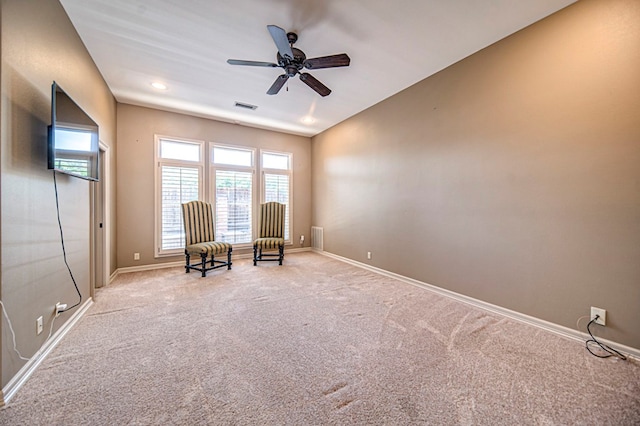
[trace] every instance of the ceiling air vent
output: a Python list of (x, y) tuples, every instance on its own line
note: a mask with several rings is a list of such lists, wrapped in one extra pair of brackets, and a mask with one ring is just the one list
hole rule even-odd
[(256, 107), (258, 106), (245, 103), (237, 102), (236, 100), (235, 105), (235, 107), (247, 109), (254, 110), (258, 108)]

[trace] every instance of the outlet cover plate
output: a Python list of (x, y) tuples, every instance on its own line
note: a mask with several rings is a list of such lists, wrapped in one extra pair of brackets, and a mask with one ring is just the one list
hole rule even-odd
[(599, 318), (594, 322), (597, 324), (604, 326), (606, 325), (606, 310), (604, 309), (599, 308), (595, 307), (591, 307), (591, 312), (590, 319), (593, 320), (598, 314)]

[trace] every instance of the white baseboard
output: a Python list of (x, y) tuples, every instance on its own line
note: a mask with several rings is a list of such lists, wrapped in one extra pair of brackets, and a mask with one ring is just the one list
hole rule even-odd
[[(553, 323), (496, 305), (451, 291), (407, 277), (337, 255), (325, 251), (313, 250), (315, 252), (378, 274), (392, 278), (421, 288), (446, 297), (492, 312), (526, 324), (531, 325), (564, 337), (583, 342), (590, 338), (586, 333)], [(640, 349), (631, 347), (615, 342), (610, 341), (606, 339), (598, 338), (599, 341), (633, 358), (637, 361), (640, 361)]]
[(59, 343), (62, 339), (75, 325), (86, 312), (93, 303), (93, 300), (90, 298), (55, 332), (29, 360), (16, 374), (7, 384), (2, 390), (5, 405), (10, 400), (33, 373), (46, 357)]
[[(184, 267), (185, 263), (184, 259), (179, 261), (144, 265), (139, 266), (118, 268), (110, 278), (110, 282), (122, 273), (126, 273), (152, 270), (175, 267)], [(285, 258), (287, 253), (307, 252), (313, 250), (309, 247), (293, 248), (285, 248)], [(249, 259), (253, 258), (253, 253), (245, 253), (243, 254), (233, 254), (232, 260), (235, 259)]]
[[(303, 252), (307, 252), (312, 251), (312, 248), (310, 247), (302, 247), (298, 248), (285, 248), (285, 255), (288, 253), (294, 253)], [(252, 257), (252, 255), (248, 257)]]
[(145, 271), (184, 266), (184, 261), (172, 261), (174, 262), (169, 262), (153, 264), (144, 265), (138, 266), (117, 268), (114, 278), (118, 275), (123, 273), (127, 273)]

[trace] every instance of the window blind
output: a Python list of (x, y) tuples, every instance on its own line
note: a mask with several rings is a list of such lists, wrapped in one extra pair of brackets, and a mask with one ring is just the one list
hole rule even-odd
[(290, 240), (289, 233), (290, 225), (289, 227), (290, 207), (289, 201), (290, 195), (290, 176), (287, 174), (280, 174), (264, 173), (264, 192), (265, 202), (275, 201), (286, 205), (285, 216), (285, 240)]
[(216, 227), (216, 240), (227, 242), (232, 244), (252, 242), (252, 197), (253, 172), (248, 172), (216, 169), (215, 174), (215, 191)]
[(161, 249), (164, 250), (183, 248), (185, 243), (181, 208), (181, 204), (198, 199), (199, 189), (199, 169), (195, 167), (173, 166), (161, 165), (161, 210), (162, 214), (161, 223)]

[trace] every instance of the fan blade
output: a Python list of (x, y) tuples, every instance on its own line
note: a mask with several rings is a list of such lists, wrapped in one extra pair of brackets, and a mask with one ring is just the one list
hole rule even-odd
[(288, 75), (284, 74), (277, 77), (277, 78), (267, 92), (267, 94), (272, 95), (273, 95), (277, 94), (284, 85), (288, 79), (289, 77)]
[(273, 25), (268, 25), (267, 27), (277, 47), (280, 54), (283, 58), (287, 58), (291, 60), (295, 57), (294, 56), (286, 34), (285, 30), (277, 26)]
[(324, 97), (330, 94), (331, 90), (311, 75), (307, 73), (301, 73), (299, 78), (302, 81), (319, 94)]
[(229, 59), (228, 58), (227, 63), (233, 65), (257, 66), (266, 67), (278, 67), (278, 65), (274, 63), (266, 62), (255, 61), (239, 60), (233, 59)]
[(308, 59), (304, 61), (304, 66), (309, 69), (316, 69), (337, 67), (350, 66), (350, 59), (348, 55), (343, 53), (344, 54), (340, 54), (322, 57)]

